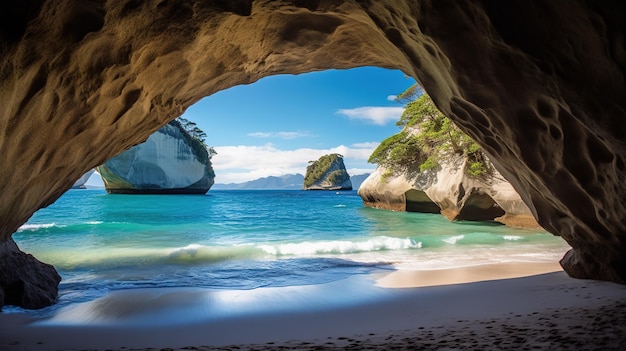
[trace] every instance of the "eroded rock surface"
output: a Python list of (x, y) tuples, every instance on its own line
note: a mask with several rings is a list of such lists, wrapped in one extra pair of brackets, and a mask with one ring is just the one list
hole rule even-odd
[(563, 264), (565, 270), (578, 276), (626, 282), (626, 149), (626, 98), (625, 3), (620, 1), (566, 1), (520, 0), (504, 1), (410, 0), (353, 1), (231, 1), (227, 2), (26, 0), (3, 2), (0, 8), (0, 164), (12, 166), (0, 168), (0, 237), (5, 241), (36, 210), (51, 203), (73, 184), (83, 173), (125, 149), (140, 142), (200, 98), (235, 85), (249, 83), (268, 75), (371, 65), (400, 69), (417, 79), (440, 108), (481, 144), (545, 229), (564, 238), (575, 250)]
[(53, 266), (43, 263), (39, 261), (31, 255), (20, 251), (16, 244), (12, 239), (8, 239), (0, 244), (0, 311), (3, 305), (14, 305), (29, 309), (35, 309), (45, 307), (53, 304), (56, 300), (58, 288), (61, 278)]
[(133, 147), (110, 159), (104, 164), (97, 168), (102, 177), (106, 189), (109, 193), (126, 194), (205, 194), (214, 183), (215, 175), (212, 167), (211, 158), (204, 144), (187, 133), (177, 121), (172, 121), (155, 132), (144, 142)]
[(539, 227), (532, 214), (515, 190), (496, 170), (492, 170), (489, 174), (478, 178), (468, 176), (465, 170), (466, 157), (452, 157), (442, 164), (440, 169), (414, 173), (404, 172), (389, 175), (384, 167), (379, 166), (375, 172), (360, 186), (358, 193), (366, 206), (397, 211), (432, 213), (440, 213), (450, 220), (488, 221), (495, 220), (507, 225), (516, 227), (535, 228)]

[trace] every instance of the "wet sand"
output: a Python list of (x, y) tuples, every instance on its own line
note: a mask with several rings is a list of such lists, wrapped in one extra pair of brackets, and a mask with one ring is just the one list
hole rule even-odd
[(266, 288), (244, 291), (221, 291), (201, 289), (150, 289), (119, 291), (94, 301), (63, 310), (50, 320), (36, 321), (19, 314), (0, 314), (0, 350), (271, 350), (537, 350), (626, 350), (626, 286), (611, 283), (569, 278), (554, 265), (516, 263), (459, 268), (433, 271), (395, 271), (388, 274), (356, 277), (327, 284), (300, 287)]

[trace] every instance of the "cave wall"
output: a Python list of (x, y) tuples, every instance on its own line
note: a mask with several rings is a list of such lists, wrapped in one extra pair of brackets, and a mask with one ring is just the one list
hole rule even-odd
[(626, 282), (626, 233), (624, 136), (626, 131), (625, 42), (625, 5), (619, 1), (530, 0), (493, 1), (421, 0), (342, 1), (195, 1), (13, 0), (0, 4), (0, 139), (0, 238), (6, 239), (38, 209), (53, 202), (87, 170), (141, 141), (201, 98), (234, 85), (251, 83), (267, 75), (286, 73), (294, 74), (330, 68), (342, 69), (368, 65), (400, 69), (418, 80), (443, 112), (480, 143), (501, 172), (515, 187), (544, 228), (563, 237), (574, 248), (561, 263), (570, 275)]

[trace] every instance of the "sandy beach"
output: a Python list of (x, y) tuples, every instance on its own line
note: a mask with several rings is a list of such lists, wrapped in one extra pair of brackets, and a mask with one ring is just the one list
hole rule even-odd
[(66, 308), (47, 320), (35, 320), (20, 314), (0, 314), (0, 350), (209, 350), (339, 350), (619, 350), (626, 349), (626, 286), (605, 282), (571, 279), (554, 264), (532, 263), (513, 263), (428, 271), (394, 271), (384, 274), (359, 276), (326, 284), (296, 287), (266, 288), (238, 291), (195, 289), (149, 289), (118, 291), (96, 300)]

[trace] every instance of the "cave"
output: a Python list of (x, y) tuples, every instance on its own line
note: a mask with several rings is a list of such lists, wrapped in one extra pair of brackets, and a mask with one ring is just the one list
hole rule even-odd
[(436, 204), (426, 195), (424, 191), (414, 189), (410, 189), (404, 193), (405, 201), (405, 211), (408, 212), (431, 213), (436, 214), (440, 213), (440, 207)]
[(498, 217), (505, 215), (505, 211), (487, 194), (478, 192), (472, 192), (467, 198), (464, 203), (464, 204), (455, 220), (480, 221), (491, 221)]
[(28, 0), (4, 2), (0, 6), (0, 99), (0, 164), (5, 165), (0, 171), (0, 239), (9, 246), (11, 235), (38, 209), (53, 203), (85, 172), (131, 146), (143, 141), (154, 131), (176, 117), (201, 98), (239, 84), (250, 84), (265, 76), (368, 66), (398, 69), (417, 80), (440, 109), (481, 145), (498, 169), (514, 186), (543, 228), (562, 237), (573, 247), (560, 262), (570, 276), (626, 283), (626, 186), (626, 149), (623, 144), (626, 133), (626, 48), (625, 42), (626, 4), (619, 1), (464, 1), (448, 0), (428, 1), (398, 0), (368, 1), (257, 1), (209, 2)]

